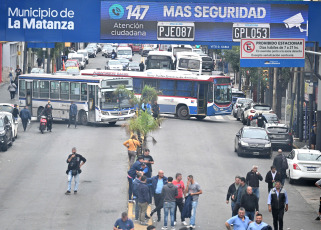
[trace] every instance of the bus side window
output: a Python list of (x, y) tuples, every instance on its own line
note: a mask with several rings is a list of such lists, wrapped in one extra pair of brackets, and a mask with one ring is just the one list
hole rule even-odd
[(19, 80), (19, 96), (21, 96), (25, 97), (26, 95), (26, 85), (25, 80)]
[(177, 81), (176, 94), (176, 96), (178, 96), (191, 97), (192, 95), (191, 96), (192, 88), (192, 82), (188, 81)]
[(79, 101), (80, 99), (80, 83), (71, 83), (70, 86), (71, 89), (70, 94), (70, 98), (71, 100), (75, 100)]
[(140, 79), (134, 78), (133, 80), (133, 84), (134, 92), (140, 94), (141, 94), (142, 88), (142, 79)]
[(59, 82), (57, 81), (51, 81), (50, 84), (50, 98), (53, 99), (59, 99)]
[(48, 99), (49, 97), (49, 81), (39, 81), (40, 99), (41, 98)]
[(160, 90), (162, 95), (170, 96), (174, 96), (175, 94), (175, 81), (173, 80), (160, 80), (159, 83), (159, 90)]
[(144, 86), (147, 85), (156, 89), (157, 89), (157, 80), (151, 79), (145, 79), (144, 82)]
[(81, 83), (81, 101), (87, 101), (87, 83)]
[(60, 98), (63, 99), (69, 100), (69, 82), (61, 82), (60, 85)]
[(38, 80), (34, 80), (33, 83), (33, 97), (35, 98), (39, 98), (39, 81)]

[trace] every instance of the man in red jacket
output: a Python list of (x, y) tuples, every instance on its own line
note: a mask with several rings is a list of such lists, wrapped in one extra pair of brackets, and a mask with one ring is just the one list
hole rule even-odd
[(178, 206), (181, 216), (181, 221), (183, 225), (187, 226), (187, 222), (186, 224), (185, 219), (182, 215), (182, 211), (184, 206), (185, 186), (183, 181), (182, 180), (182, 175), (181, 173), (177, 173), (176, 176), (176, 180), (173, 181), (173, 184), (177, 187), (178, 191), (178, 196), (174, 197), (176, 198), (175, 206), (174, 217), (174, 225), (176, 225), (176, 216), (177, 208)]

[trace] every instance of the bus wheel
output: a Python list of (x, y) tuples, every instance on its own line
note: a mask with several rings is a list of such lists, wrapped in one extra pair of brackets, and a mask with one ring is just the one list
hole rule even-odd
[(40, 121), (40, 117), (42, 112), (43, 112), (44, 108), (43, 107), (39, 107), (37, 111), (37, 121)]
[(116, 123), (116, 121), (112, 122), (108, 122), (109, 125), (115, 125)]
[(87, 115), (85, 111), (83, 110), (82, 109), (79, 113), (78, 118), (79, 123), (83, 125), (87, 125), (88, 124)]
[(189, 112), (187, 107), (186, 106), (183, 106), (179, 107), (177, 114), (180, 119), (185, 119), (183, 120), (189, 119), (190, 115), (189, 117)]
[(206, 116), (199, 116), (201, 115), (195, 117), (197, 118), (195, 119), (199, 120), (203, 120)]

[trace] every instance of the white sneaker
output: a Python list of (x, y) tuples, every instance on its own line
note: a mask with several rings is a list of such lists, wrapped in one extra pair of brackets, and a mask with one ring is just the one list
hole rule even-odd
[(164, 226), (160, 229), (167, 230), (168, 229), (167, 226)]
[(190, 225), (189, 227), (193, 229), (197, 228), (194, 226), (196, 225)]
[(187, 226), (188, 225), (185, 220), (184, 222), (183, 220), (182, 225)]
[(174, 222), (174, 226), (176, 226), (177, 222), (175, 220)]
[(171, 230), (175, 230), (175, 229), (174, 225), (172, 228), (171, 226)]

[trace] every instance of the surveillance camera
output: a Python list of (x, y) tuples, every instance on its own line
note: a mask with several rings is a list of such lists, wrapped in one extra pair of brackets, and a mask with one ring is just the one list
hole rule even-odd
[(299, 13), (283, 21), (285, 24), (286, 28), (301, 27), (301, 25), (304, 21), (303, 17), (301, 13)]

